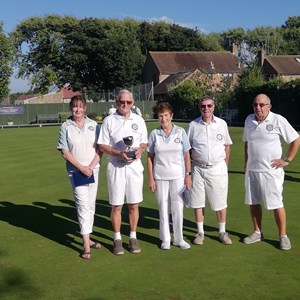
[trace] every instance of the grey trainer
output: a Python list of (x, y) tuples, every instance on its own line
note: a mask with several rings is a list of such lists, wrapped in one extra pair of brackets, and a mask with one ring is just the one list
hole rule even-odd
[(280, 237), (280, 249), (283, 250), (289, 250), (291, 249), (291, 245), (290, 241), (288, 237)]
[(227, 245), (231, 245), (232, 243), (231, 239), (229, 237), (227, 232), (223, 232), (219, 234), (219, 240), (220, 240), (222, 244)]
[(116, 240), (114, 240), (113, 249), (113, 253), (116, 255), (120, 255), (124, 254), (124, 250), (122, 246), (122, 240), (118, 239)]
[(141, 252), (141, 249), (138, 243), (138, 240), (135, 238), (130, 238), (129, 241), (129, 246), (130, 252), (136, 254)]
[(252, 244), (260, 241), (263, 240), (263, 234), (258, 234), (257, 232), (253, 231), (250, 235), (244, 238), (243, 242), (246, 244)]
[(194, 244), (198, 245), (202, 245), (204, 241), (204, 234), (202, 233), (198, 233), (195, 238), (193, 242)]

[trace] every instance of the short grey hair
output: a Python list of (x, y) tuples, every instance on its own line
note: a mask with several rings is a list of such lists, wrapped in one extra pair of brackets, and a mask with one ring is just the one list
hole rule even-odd
[(117, 100), (115, 101), (119, 101), (122, 94), (130, 94), (133, 101), (134, 101), (133, 95), (130, 91), (126, 89), (122, 89), (121, 91), (120, 89), (119, 95), (118, 93)]
[(199, 107), (202, 103), (203, 102), (207, 100), (211, 100), (213, 103), (214, 104), (215, 104), (215, 100), (210, 96), (206, 95), (202, 97), (199, 101)]

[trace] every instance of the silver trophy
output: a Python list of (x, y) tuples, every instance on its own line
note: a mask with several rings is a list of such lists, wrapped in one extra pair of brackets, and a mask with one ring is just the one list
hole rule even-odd
[(124, 144), (126, 145), (127, 149), (126, 148), (127, 152), (126, 153), (127, 157), (134, 159), (136, 159), (136, 157), (135, 150), (131, 150), (131, 146), (133, 145), (133, 136), (126, 136), (128, 137), (124, 137), (123, 140)]

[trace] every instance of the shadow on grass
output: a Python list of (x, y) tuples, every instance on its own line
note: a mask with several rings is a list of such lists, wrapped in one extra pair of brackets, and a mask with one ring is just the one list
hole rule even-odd
[[(0, 202), (0, 219), (14, 226), (22, 228), (38, 234), (59, 244), (67, 247), (77, 252), (82, 252), (81, 236), (78, 231), (79, 227), (77, 220), (75, 205), (73, 200), (65, 199), (57, 200), (65, 205), (54, 205), (44, 202), (35, 202), (31, 205), (17, 204), (4, 201)], [(96, 202), (96, 210), (93, 235), (99, 237), (101, 244), (112, 252), (113, 232), (110, 217), (111, 207), (107, 200), (98, 199)], [(138, 226), (138, 238), (143, 241), (160, 247), (159, 230), (159, 214), (158, 209), (148, 208), (140, 205), (140, 216)], [(196, 227), (196, 222), (184, 219), (184, 227), (185, 237), (192, 242), (197, 232)], [(129, 236), (130, 230), (127, 205), (124, 205), (122, 212), (122, 223), (121, 234)], [(204, 224), (205, 236), (218, 241), (218, 234), (212, 234), (212, 232), (218, 232), (218, 228)], [(238, 236), (241, 240), (245, 235), (238, 232), (228, 230), (229, 234)], [(111, 231), (111, 237), (109, 238), (104, 234), (100, 232), (102, 228)], [(154, 236), (146, 233), (146, 230), (156, 229), (156, 233)], [(108, 238), (111, 242), (104, 244), (103, 240)], [(78, 237), (79, 242), (69, 235)], [(125, 242), (124, 247), (129, 246)]]
[(228, 173), (231, 174), (239, 174), (243, 175), (246, 173), (243, 171), (233, 171), (229, 170)]
[(76, 221), (76, 212), (71, 208), (63, 206), (56, 206), (43, 202), (34, 202), (33, 205), (16, 204), (9, 202), (2, 201), (0, 204), (0, 219), (14, 226), (19, 227), (38, 234), (59, 244), (72, 249), (78, 252), (79, 248), (73, 243), (78, 244), (69, 234), (80, 236), (78, 232), (78, 225)]
[[(285, 180), (288, 181), (296, 182), (300, 182), (300, 178), (289, 176), (291, 175), (287, 175), (287, 173), (292, 173), (290, 172), (286, 172), (285, 176)], [(292, 172), (297, 174), (299, 172)]]
[(27, 273), (15, 268), (13, 269), (10, 267), (7, 268), (2, 266), (0, 276), (0, 285), (1, 297), (8, 299), (19, 299), (19, 297), (25, 299), (41, 299), (41, 294), (39, 290), (31, 283)]

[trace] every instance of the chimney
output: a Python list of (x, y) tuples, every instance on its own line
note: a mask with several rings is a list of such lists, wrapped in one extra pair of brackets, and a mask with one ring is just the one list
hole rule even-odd
[(238, 49), (237, 45), (233, 42), (231, 44), (231, 49), (230, 50), (233, 55), (238, 56)]
[(265, 57), (265, 51), (262, 49), (261, 48), (258, 52), (257, 59), (258, 57), (258, 62), (259, 66), (261, 66), (262, 68)]

